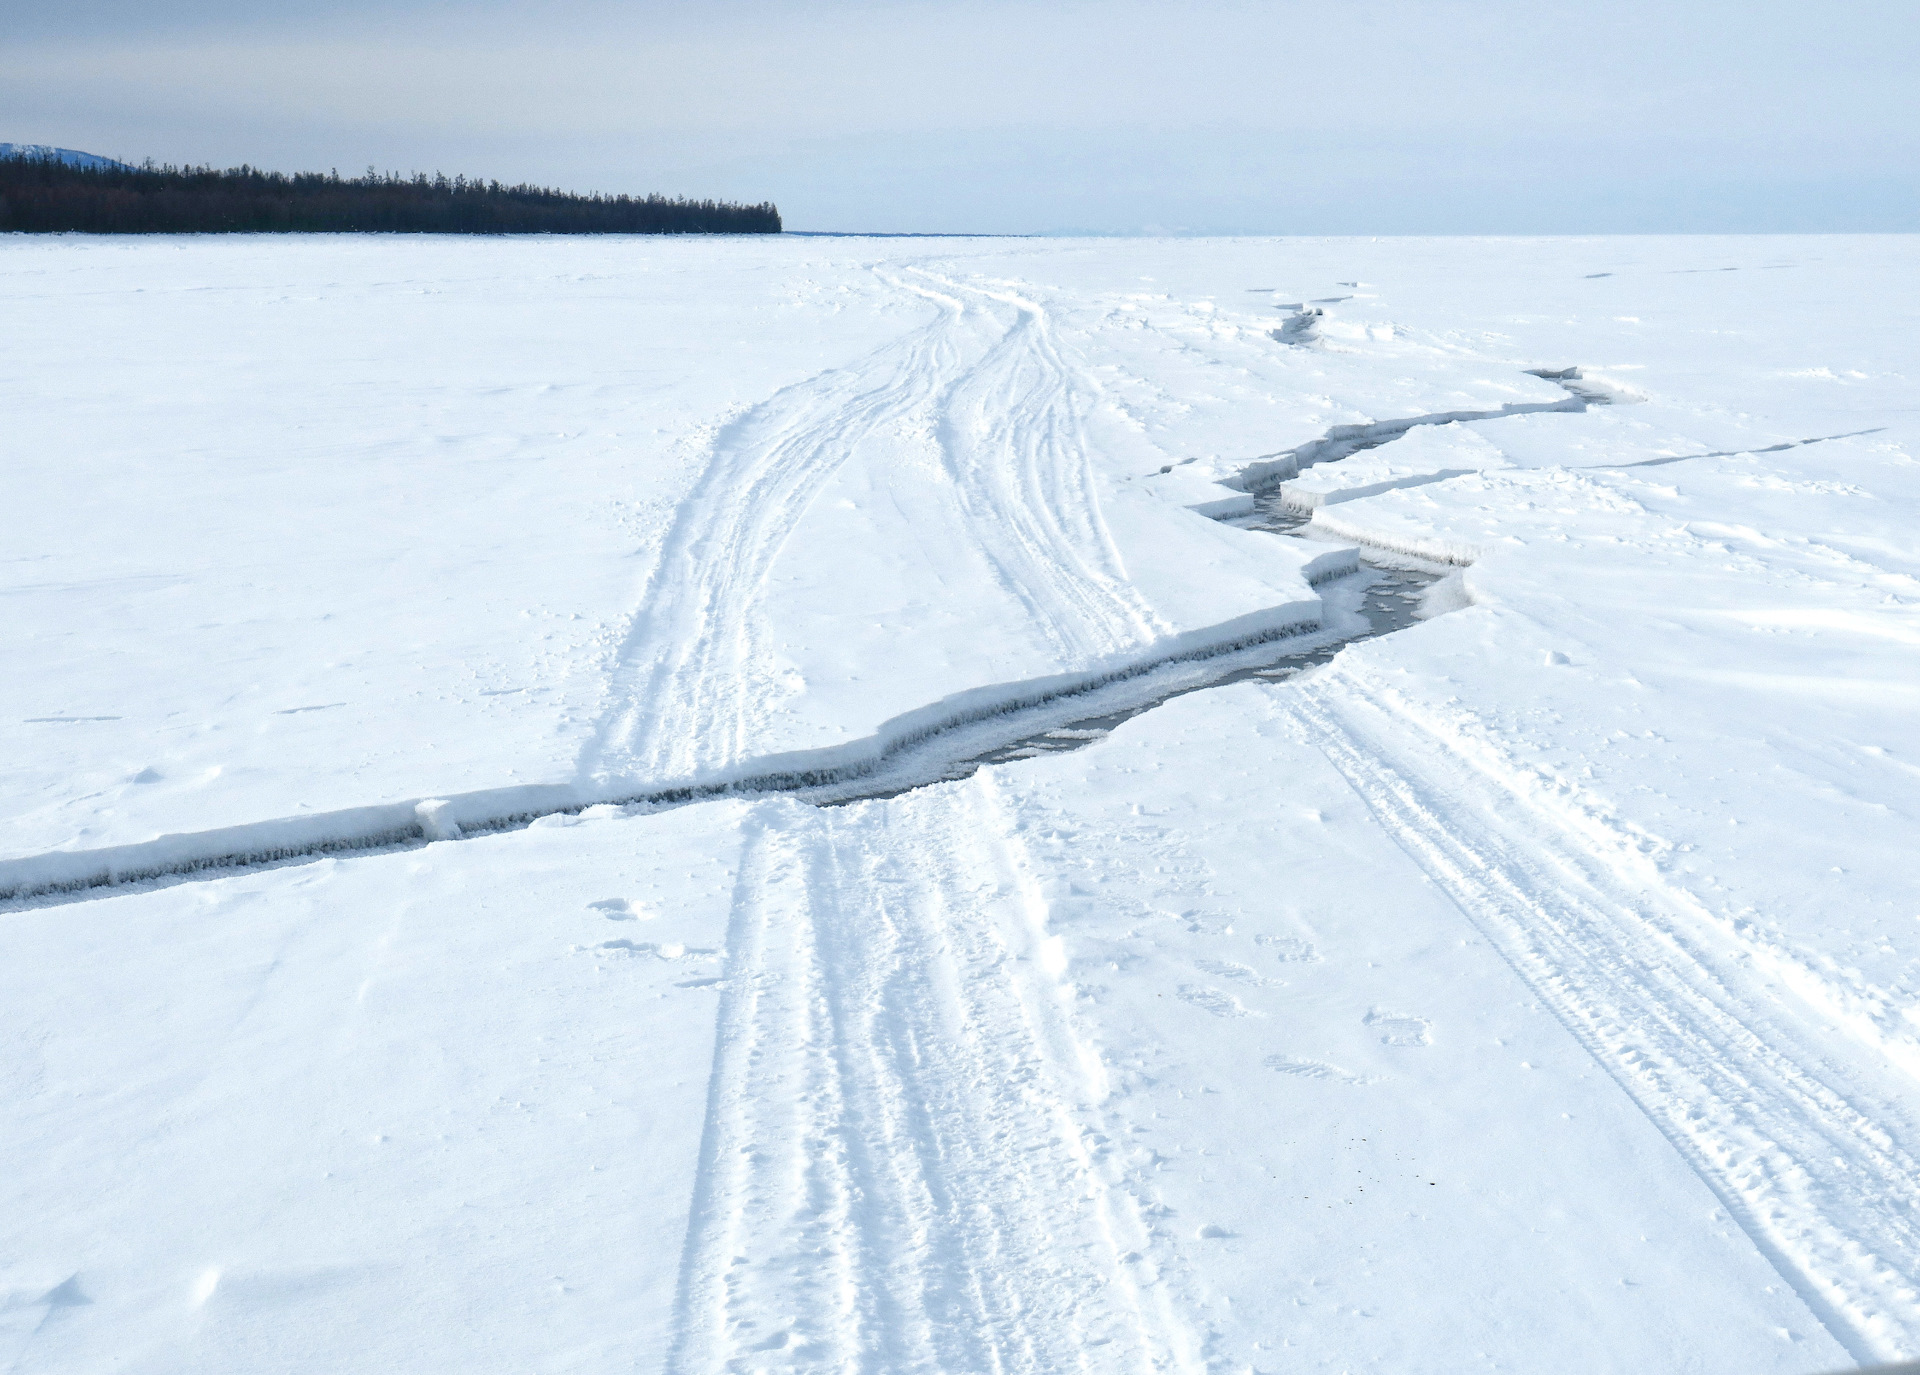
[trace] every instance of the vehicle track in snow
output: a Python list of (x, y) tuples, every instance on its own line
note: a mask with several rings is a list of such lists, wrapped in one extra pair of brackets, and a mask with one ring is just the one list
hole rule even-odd
[[(1082, 745), (1170, 697), (1255, 676), (1282, 677), (1327, 659), (1339, 643), (1391, 632), (1415, 621), (1420, 590), (1440, 572), (1433, 560), (1383, 549), (1349, 632), (1279, 636), (1272, 651), (1230, 643), (1023, 698), (1014, 684), (1002, 708), (937, 724), (867, 764), (802, 775), (753, 773), (744, 746), (747, 706), (767, 689), (755, 674), (765, 630), (756, 602), (778, 552), (817, 493), (866, 437), (889, 427), (937, 436), (959, 538), (972, 539), (1060, 653), (1124, 641), (1147, 621), (1099, 519), (1067, 363), (1046, 338), (1044, 311), (1017, 295), (1013, 320), (989, 316), (938, 285), (1009, 305), (1008, 293), (925, 275), (936, 287), (884, 276), (886, 282), (940, 307), (937, 316), (845, 369), (834, 369), (780, 392), (721, 431), (705, 474), (677, 518), (615, 664), (607, 707), (576, 768), (585, 786), (546, 789), (555, 799), (517, 803), (473, 793), (459, 825), (442, 826), (405, 803), (319, 817), (285, 818), (203, 835), (166, 838), (165, 855), (139, 845), (99, 853), (97, 871), (0, 887), (0, 902), (18, 906), (77, 901), (134, 885), (176, 882), (507, 830), (601, 803), (657, 808), (732, 793), (783, 791), (826, 803), (891, 795), (969, 773), (983, 764)], [(1451, 417), (1428, 415), (1331, 429), (1324, 438), (1280, 456), (1292, 471), (1303, 454), (1327, 463)], [(1287, 535), (1310, 522), (1271, 492), (1281, 477), (1269, 458), (1251, 461), (1240, 481), (1262, 491), (1259, 515), (1228, 522)], [(701, 761), (738, 767), (732, 782), (696, 785), (683, 781)], [(1083, 504), (1081, 514), (1042, 521), (1032, 514), (1056, 502)], [(1528, 409), (1581, 410), (1594, 398), (1578, 396)], [(1578, 368), (1541, 372), (1566, 386)]]
[(734, 760), (741, 751), (746, 703), (760, 690), (747, 621), (781, 548), (821, 488), (863, 442), (891, 428), (904, 428), (961, 364), (966, 311), (958, 300), (922, 294), (937, 304), (936, 316), (845, 368), (834, 369), (784, 389), (721, 428), (700, 481), (679, 508), (619, 653), (609, 691), (610, 705), (581, 755), (580, 774), (661, 780), (689, 776), (704, 762)]
[(1001, 586), (1026, 605), (1034, 622), (1043, 627), (1063, 662), (1083, 662), (1149, 642), (1167, 628), (1134, 589), (1101, 516), (1088, 442), (1070, 368), (1054, 339), (1043, 305), (1011, 288), (963, 283), (921, 272), (945, 291), (974, 295), (1014, 309), (1013, 326), (943, 398), (938, 429), (942, 454), (963, 527), (985, 553)]
[(1689, 909), (1684, 896), (1619, 877), (1618, 865), (1507, 792), (1416, 720), (1337, 672), (1296, 686), (1281, 698), (1304, 738), (1320, 749), (1404, 851), (1438, 884), (1686, 1160), (1833, 1336), (1863, 1363), (1909, 1355), (1919, 1342), (1920, 1167), (1880, 1119), (1875, 1100), (1772, 993), (1754, 988), (1750, 967)]
[(1198, 1369), (1188, 1336), (1156, 1283), (1160, 1261), (1098, 1120), (1104, 1084), (1098, 1060), (1077, 1038), (1044, 933), (1045, 904), (986, 775), (939, 799), (910, 798), (830, 812), (767, 802), (753, 820), (736, 892), (698, 1175), (682, 1263), (669, 1375), (832, 1368), (879, 1372), (1146, 1372)]
[(1043, 306), (1011, 291), (975, 286), (908, 269), (924, 281), (875, 272), (887, 286), (936, 306), (936, 317), (860, 360), (790, 387), (727, 424), (716, 438), (706, 470), (679, 510), (617, 657), (603, 718), (579, 757), (580, 776), (664, 782), (739, 763), (751, 754), (752, 706), (777, 692), (766, 676), (768, 627), (760, 605), (778, 555), (826, 483), (848, 462), (875, 448), (887, 463), (901, 452), (931, 447), (945, 473), (952, 528), (923, 534), (973, 544), (1065, 668), (1149, 644), (1167, 630), (1130, 583), (1103, 522), (1070, 369), (1052, 338)]
[[(972, 828), (930, 826), (909, 798), (835, 813), (771, 804), (739, 880), (698, 1190), (684, 1260), (673, 1371), (841, 1366), (879, 1370), (1159, 1369), (1185, 1362), (1186, 1337), (1133, 1274), (1144, 1234), (1125, 1189), (1109, 1175), (1071, 1022), (1005, 935), (1020, 930), (1019, 850), (987, 820)], [(1864, 1361), (1911, 1350), (1920, 1258), (1920, 1171), (1843, 1068), (1750, 992), (1734, 952), (1685, 912), (1682, 896), (1629, 884), (1556, 823), (1499, 800), (1443, 740), (1384, 724), (1387, 705), (1321, 680), (1289, 689), (1294, 717), (1408, 854), (1442, 887), (1689, 1163), (1833, 1335)], [(1147, 625), (1097, 517), (1068, 365), (1050, 339), (1044, 311), (1025, 297), (930, 279), (947, 291), (900, 284), (940, 307), (934, 318), (854, 365), (789, 388), (724, 429), (706, 474), (677, 520), (627, 645), (590, 762), (601, 771), (658, 780), (689, 771), (703, 736), (738, 753), (753, 682), (755, 600), (782, 545), (821, 487), (870, 435), (914, 427), (936, 436), (963, 526), (1063, 654), (1083, 653)], [(996, 742), (957, 767), (1080, 746), (1159, 698)], [(1454, 415), (1337, 428), (1285, 461), (1331, 461)], [(881, 850), (861, 837), (876, 805), (911, 838)], [(1493, 412), (1582, 409), (1599, 397)], [(1012, 309), (1010, 317), (964, 303), (973, 294)], [(1277, 671), (1253, 666), (1194, 686)]]

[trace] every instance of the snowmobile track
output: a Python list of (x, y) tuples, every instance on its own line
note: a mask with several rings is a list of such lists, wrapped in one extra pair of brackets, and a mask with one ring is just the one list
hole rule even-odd
[(1424, 746), (1404, 718), (1387, 731), (1387, 709), (1336, 677), (1301, 682), (1281, 696), (1305, 738), (1319, 748), (1408, 855), (1425, 870), (1679, 1152), (1838, 1341), (1865, 1364), (1908, 1353), (1920, 1338), (1898, 1315), (1913, 1312), (1920, 1264), (1920, 1166), (1879, 1123), (1868, 1099), (1829, 1057), (1806, 1046), (1778, 1010), (1759, 1005), (1716, 969), (1714, 942), (1665, 894), (1625, 885), (1564, 829), (1493, 791), (1439, 740)]
[(1002, 586), (1022, 601), (1067, 661), (1102, 657), (1147, 641), (1163, 627), (1132, 587), (1101, 514), (1071, 369), (1054, 342), (1044, 306), (1013, 291), (968, 285), (925, 274), (949, 291), (972, 294), (1015, 309), (1015, 321), (977, 366), (958, 379), (942, 398), (938, 426), (942, 455), (961, 515), (960, 527), (978, 542)]
[(928, 285), (876, 272), (890, 288), (936, 306), (935, 317), (854, 363), (788, 387), (725, 426), (715, 439), (707, 469), (679, 510), (618, 656), (602, 720), (581, 755), (581, 777), (670, 780), (738, 762), (748, 752), (748, 709), (774, 689), (764, 678), (768, 632), (759, 604), (779, 553), (826, 483), (870, 443), (936, 450), (955, 509), (952, 530), (926, 534), (972, 541), (1041, 636), (1071, 661), (1089, 662), (1147, 644), (1165, 629), (1133, 589), (1103, 523), (1070, 369), (1050, 335), (1043, 307), (1015, 293), (927, 277)]
[(583, 754), (580, 772), (659, 778), (691, 774), (702, 749), (737, 755), (744, 704), (756, 690), (748, 617), (779, 551), (820, 489), (865, 438), (903, 421), (927, 401), (956, 365), (962, 310), (957, 303), (848, 368), (831, 370), (781, 391), (721, 429), (706, 471), (679, 510), (625, 639), (608, 698), (612, 705)]
[(699, 1172), (683, 1260), (669, 1375), (728, 1370), (840, 1369), (882, 1372), (1142, 1372), (1195, 1369), (1189, 1339), (1153, 1281), (1152, 1243), (1099, 1130), (1097, 1062), (1081, 1046), (1039, 946), (1045, 910), (987, 779), (979, 778), (958, 797), (971, 825), (909, 798), (842, 812), (763, 803), (738, 882)]

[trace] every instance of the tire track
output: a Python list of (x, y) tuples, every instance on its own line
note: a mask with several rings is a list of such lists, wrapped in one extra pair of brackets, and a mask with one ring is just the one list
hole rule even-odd
[(832, 812), (765, 803), (739, 881), (700, 1171), (684, 1257), (671, 1373), (830, 1368), (879, 1372), (1145, 1372), (1194, 1368), (1187, 1337), (1145, 1259), (1153, 1247), (1131, 1197), (1106, 1158), (1097, 1115), (1098, 1073), (1045, 969), (1042, 904), (985, 779), (919, 797)]
[(926, 407), (961, 361), (966, 310), (961, 301), (918, 293), (940, 305), (935, 318), (845, 369), (834, 369), (785, 389), (722, 428), (700, 483), (680, 507), (616, 662), (609, 697), (612, 704), (580, 757), (581, 777), (639, 779), (651, 784), (688, 777), (704, 763), (729, 762), (743, 753), (746, 704), (765, 690), (756, 675), (746, 622), (782, 546), (820, 489), (865, 440), (902, 426), (915, 411)]
[(701, 1152), (677, 1299), (675, 1340), (665, 1367), (670, 1372), (805, 1367), (855, 1369), (856, 1304), (865, 1260), (859, 1248), (852, 1169), (834, 1125), (845, 1116), (834, 1066), (810, 1052), (823, 1041), (828, 1016), (806, 898), (804, 838), (764, 807), (748, 824), (729, 933), (727, 986), (722, 996)]
[(967, 528), (994, 568), (999, 582), (1026, 602), (1036, 623), (1047, 627), (1066, 662), (1079, 662), (1149, 642), (1167, 627), (1134, 589), (1103, 519), (1071, 370), (1058, 350), (1044, 306), (1018, 292), (972, 285), (922, 272), (948, 291), (974, 295), (1014, 309), (1015, 321), (999, 343), (945, 397), (940, 432), (942, 454)]
[(1386, 831), (1432, 877), (1690, 1164), (1786, 1281), (1844, 1346), (1863, 1363), (1899, 1357), (1919, 1345), (1920, 1166), (1877, 1119), (1871, 1102), (1828, 1057), (1802, 1044), (1778, 1009), (1758, 1005), (1716, 969), (1714, 955), (1655, 892), (1626, 887), (1568, 836), (1536, 814), (1517, 822), (1512, 804), (1479, 786), (1465, 763), (1345, 685), (1325, 678), (1277, 694), (1302, 732), (1344, 776)]
[(788, 388), (723, 427), (698, 485), (679, 509), (617, 657), (605, 712), (579, 759), (580, 777), (662, 787), (751, 754), (753, 707), (777, 691), (765, 670), (770, 632), (759, 607), (775, 560), (819, 492), (841, 467), (876, 443), (924, 444), (936, 450), (953, 519), (941, 535), (971, 544), (1065, 669), (1151, 644), (1169, 629), (1133, 588), (1104, 521), (1070, 368), (1054, 342), (1044, 307), (1018, 293), (958, 283), (915, 269), (929, 284), (875, 271), (884, 284), (935, 305), (936, 317), (847, 368), (832, 370)]

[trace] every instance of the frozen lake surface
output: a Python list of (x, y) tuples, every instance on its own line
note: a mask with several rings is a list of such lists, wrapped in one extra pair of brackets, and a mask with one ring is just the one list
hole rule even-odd
[(1809, 1372), (1920, 1354), (1920, 551), (1920, 239), (1887, 237), (1536, 240), (518, 240), (331, 237), (0, 241), (7, 402), (0, 853), (0, 1359), (20, 1371), (1668, 1369)]

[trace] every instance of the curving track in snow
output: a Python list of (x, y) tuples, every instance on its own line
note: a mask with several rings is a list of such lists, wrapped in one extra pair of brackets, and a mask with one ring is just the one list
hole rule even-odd
[(606, 709), (579, 761), (582, 778), (637, 780), (653, 787), (723, 770), (755, 754), (754, 707), (777, 690), (767, 677), (769, 627), (762, 603), (780, 552), (826, 484), (851, 460), (889, 466), (922, 459), (944, 470), (948, 527), (918, 537), (973, 546), (1039, 638), (1067, 668), (1149, 644), (1167, 630), (1130, 582), (1102, 518), (1071, 369), (1053, 339), (1044, 307), (1018, 293), (963, 285), (911, 269), (899, 276), (875, 271), (887, 287), (936, 308), (933, 317), (855, 363), (787, 388), (729, 423), (716, 437), (706, 469), (678, 512), (615, 663)]
[(615, 666), (608, 708), (581, 758), (581, 775), (662, 780), (689, 776), (705, 763), (735, 760), (742, 750), (747, 704), (759, 689), (751, 647), (750, 614), (781, 548), (822, 486), (862, 443), (910, 424), (960, 366), (968, 323), (962, 303), (946, 297), (933, 318), (846, 368), (834, 369), (783, 390), (722, 428), (700, 481), (679, 508)]
[(1022, 602), (1065, 662), (1083, 662), (1146, 642), (1167, 629), (1131, 584), (1121, 558), (1102, 520), (1083, 421), (1084, 402), (1074, 394), (1072, 369), (1059, 351), (1045, 307), (1013, 289), (965, 285), (923, 272), (946, 291), (1011, 308), (1016, 317), (991, 350), (943, 395), (938, 422), (941, 454), (964, 529), (979, 543), (1002, 586)]

